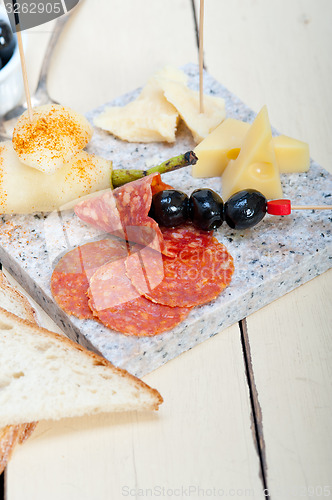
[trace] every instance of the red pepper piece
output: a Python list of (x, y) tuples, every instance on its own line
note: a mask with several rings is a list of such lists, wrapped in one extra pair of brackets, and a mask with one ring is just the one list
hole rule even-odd
[(287, 199), (280, 199), (278, 200), (272, 200), (267, 202), (267, 213), (273, 215), (287, 215), (291, 214), (291, 201)]

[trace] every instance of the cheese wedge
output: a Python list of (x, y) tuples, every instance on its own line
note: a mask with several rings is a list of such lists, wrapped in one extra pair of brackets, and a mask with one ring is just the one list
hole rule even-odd
[[(149, 81), (153, 80), (157, 80), (157, 81), (161, 79), (175, 81), (183, 84), (186, 85), (188, 80), (188, 76), (181, 70), (172, 66), (166, 66), (153, 75)], [(144, 95), (144, 88), (141, 94), (142, 95)]]
[(14, 151), (11, 141), (0, 143), (0, 213), (4, 214), (21, 213), (30, 213), (43, 211), (48, 212), (58, 208), (70, 201), (94, 192), (111, 187), (112, 162), (83, 151), (79, 153), (60, 169), (51, 175), (47, 175), (22, 163)]
[[(196, 147), (194, 150), (198, 157), (198, 162), (192, 168), (192, 176), (201, 178), (218, 176), (221, 175), (231, 159), (236, 159), (239, 153), (246, 134), (250, 128), (250, 124), (234, 119), (228, 118), (223, 122), (201, 142)], [(276, 157), (280, 173), (284, 173), (307, 172), (310, 166), (310, 157), (308, 144), (284, 135), (271, 138)]]
[(127, 105), (122, 107), (114, 106), (107, 109), (101, 114), (94, 119), (94, 124), (120, 138), (129, 142), (142, 142), (146, 143), (153, 142), (175, 142), (175, 136), (179, 115), (174, 106), (167, 101), (157, 79), (172, 81), (176, 81), (185, 84), (187, 80), (185, 73), (175, 68), (167, 66), (161, 70), (153, 77), (148, 82), (137, 99)]
[(32, 121), (31, 122), (27, 111), (21, 115), (17, 122), (13, 132), (13, 146), (21, 162), (29, 166), (47, 174), (52, 174), (62, 167), (67, 162), (84, 148), (90, 140), (93, 133), (93, 129), (85, 117), (71, 109), (60, 105), (50, 104), (37, 107), (33, 109)]
[(196, 147), (194, 151), (198, 158), (198, 162), (192, 168), (192, 175), (195, 177), (212, 177), (221, 175), (224, 170), (231, 159), (236, 159), (240, 151), (240, 149), (246, 134), (250, 128), (250, 124), (234, 119), (229, 118), (224, 121), (202, 141)]
[(272, 139), (273, 146), (275, 151), (277, 162), (279, 167), (280, 173), (296, 173), (308, 171), (310, 166), (310, 159), (309, 146), (307, 143), (297, 140), (284, 135), (280, 135)]
[(144, 90), (144, 94), (134, 101), (122, 107), (114, 106), (107, 109), (101, 114), (94, 119), (94, 124), (120, 138), (129, 142), (174, 142), (176, 129), (178, 118), (178, 113), (174, 107), (166, 101), (162, 92), (156, 82), (149, 82)]
[(158, 81), (168, 102), (172, 104), (177, 110), (191, 132), (196, 143), (200, 142), (226, 118), (224, 98), (204, 95), (204, 113), (200, 113), (199, 98), (199, 92), (190, 89), (180, 82), (173, 81), (158, 77)]
[(94, 124), (120, 138), (129, 142), (175, 142), (175, 136), (180, 115), (194, 135), (195, 142), (200, 142), (225, 119), (225, 107), (224, 100), (218, 97), (204, 96), (204, 113), (200, 114), (199, 109), (199, 93), (189, 89), (186, 84), (189, 77), (182, 71), (168, 65), (153, 76), (136, 99), (124, 107), (114, 106), (107, 109), (94, 119)]
[(264, 106), (257, 116), (247, 133), (243, 142), (239, 155), (236, 160), (231, 160), (225, 170), (221, 178), (222, 182), (222, 197), (225, 202), (230, 196), (238, 191), (246, 189), (255, 189), (259, 191), (268, 199), (278, 198), (282, 197), (282, 191), (279, 171), (274, 150), (272, 144), (272, 136), (270, 124), (266, 105)]

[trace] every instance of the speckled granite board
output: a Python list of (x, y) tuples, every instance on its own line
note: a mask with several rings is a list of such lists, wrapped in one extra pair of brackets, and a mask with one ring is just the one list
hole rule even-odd
[[(102, 354), (116, 365), (120, 366), (139, 376), (149, 372), (286, 293), (330, 268), (332, 260), (331, 229), (331, 214), (328, 210), (315, 213), (311, 211), (295, 212), (293, 216), (279, 217), (268, 216), (255, 228), (245, 231), (234, 231), (224, 225), (217, 232), (217, 238), (225, 244), (234, 258), (235, 272), (231, 285), (214, 301), (209, 304), (193, 309), (187, 319), (173, 330), (152, 338), (132, 338), (111, 331), (91, 320), (82, 321), (64, 314), (53, 302), (50, 291), (52, 264), (71, 245), (78, 244), (95, 237), (94, 230), (89, 231), (69, 210), (60, 219), (56, 213), (51, 216), (40, 214), (25, 216), (2, 216), (1, 221), (1, 238), (0, 257), (3, 264), (70, 337)], [(113, 160), (115, 168), (127, 167), (139, 168), (154, 164), (194, 147), (190, 133), (181, 125), (175, 145), (153, 144), (149, 145), (124, 143), (97, 129), (87, 150)], [(306, 174), (283, 175), (284, 195), (297, 204), (320, 204), (332, 202), (332, 176), (312, 161), (310, 171)], [(225, 88), (206, 74), (204, 92), (225, 97), (228, 116), (252, 122), (255, 114)], [(189, 193), (195, 188), (206, 185), (220, 192), (220, 182), (217, 178), (201, 180), (191, 178), (190, 168), (164, 175), (165, 181)], [(190, 77), (190, 87), (198, 89), (198, 70), (196, 65), (187, 65), (185, 69)], [(114, 100), (115, 105), (124, 105), (137, 95), (137, 91)], [(102, 107), (88, 114), (90, 120), (104, 108)]]

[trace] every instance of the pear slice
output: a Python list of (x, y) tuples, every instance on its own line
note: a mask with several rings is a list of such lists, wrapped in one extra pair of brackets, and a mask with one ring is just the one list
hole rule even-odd
[(50, 104), (37, 107), (33, 109), (32, 121), (31, 122), (27, 111), (21, 115), (17, 122), (13, 132), (13, 146), (21, 162), (29, 166), (47, 174), (52, 174), (61, 167), (85, 147), (92, 137), (93, 129), (85, 117), (70, 108), (58, 105)]
[(67, 162), (63, 166), (51, 175), (46, 175), (42, 172), (28, 166), (21, 162), (13, 148), (11, 141), (0, 143), (0, 213), (7, 214), (17, 213), (48, 212), (58, 208), (70, 201), (96, 191), (111, 187), (112, 162), (86, 152), (81, 151)]

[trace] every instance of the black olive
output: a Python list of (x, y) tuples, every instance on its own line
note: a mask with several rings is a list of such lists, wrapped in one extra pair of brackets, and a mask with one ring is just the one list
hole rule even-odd
[(253, 227), (263, 219), (267, 210), (267, 201), (263, 194), (253, 189), (248, 189), (236, 193), (228, 199), (224, 206), (224, 219), (229, 226), (234, 229), (245, 229)]
[(157, 193), (153, 196), (152, 203), (149, 215), (161, 225), (167, 227), (174, 227), (186, 222), (189, 216), (189, 198), (185, 193), (175, 190), (165, 190)]
[(9, 60), (12, 56), (15, 48), (16, 42), (10, 27), (4, 20), (0, 20), (0, 57), (2, 61), (2, 66), (5, 66)]
[(197, 189), (190, 195), (190, 216), (194, 226), (205, 231), (209, 231), (220, 227), (223, 221), (223, 202), (219, 195), (210, 189)]

